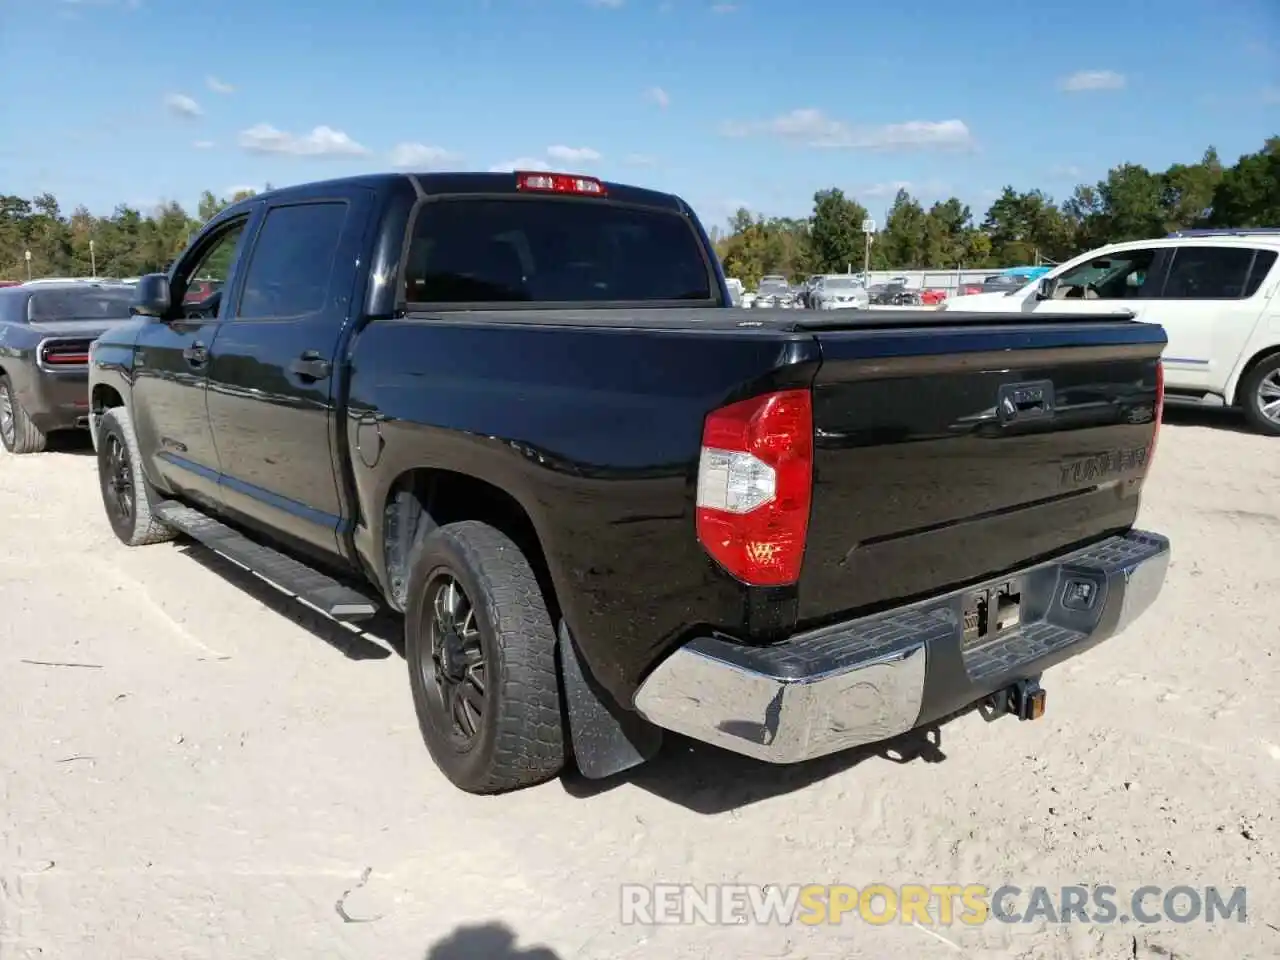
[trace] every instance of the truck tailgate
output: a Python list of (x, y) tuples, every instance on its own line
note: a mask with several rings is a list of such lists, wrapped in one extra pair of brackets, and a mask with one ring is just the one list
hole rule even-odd
[(955, 324), (939, 321), (895, 328), (812, 324), (824, 358), (813, 385), (815, 446), (813, 501), (799, 599), (799, 620), (809, 624), (984, 579), (1130, 527), (1136, 518), (1140, 488), (1156, 432), (1159, 359), (1167, 338), (1160, 326), (1107, 317)]

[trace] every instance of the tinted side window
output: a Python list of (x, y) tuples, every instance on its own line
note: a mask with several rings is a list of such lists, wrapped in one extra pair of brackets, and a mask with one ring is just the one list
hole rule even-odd
[(1244, 297), (1251, 297), (1257, 292), (1269, 274), (1277, 258), (1277, 252), (1270, 250), (1257, 250), (1246, 286)]
[(321, 310), (326, 302), (335, 259), (347, 213), (347, 204), (341, 201), (298, 204), (274, 208), (268, 212), (253, 248), (237, 318), (243, 319), (300, 317)]
[(1254, 256), (1253, 249), (1236, 247), (1178, 247), (1176, 251), (1162, 295), (1163, 299), (1241, 299), (1245, 297), (1246, 283)]
[(440, 200), (424, 204), (416, 218), (405, 271), (405, 293), (407, 301), (444, 303), (481, 302), (570, 302), (711, 300), (715, 296), (703, 251), (687, 219), (677, 213), (592, 200), (521, 198)]

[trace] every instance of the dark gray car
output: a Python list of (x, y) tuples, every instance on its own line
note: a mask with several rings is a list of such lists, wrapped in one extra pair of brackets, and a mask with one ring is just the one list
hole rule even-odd
[(105, 330), (129, 319), (134, 287), (122, 284), (69, 281), (65, 283), (32, 284), (0, 289), (0, 443), (8, 453), (23, 454), (43, 451), (49, 432), (88, 427), (89, 401), (87, 390), (89, 345)]

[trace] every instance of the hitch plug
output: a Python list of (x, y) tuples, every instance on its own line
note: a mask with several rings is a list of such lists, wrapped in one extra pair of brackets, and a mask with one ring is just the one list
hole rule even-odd
[(1017, 681), (1008, 691), (1007, 710), (1023, 721), (1040, 719), (1044, 714), (1046, 707), (1046, 693), (1036, 679)]

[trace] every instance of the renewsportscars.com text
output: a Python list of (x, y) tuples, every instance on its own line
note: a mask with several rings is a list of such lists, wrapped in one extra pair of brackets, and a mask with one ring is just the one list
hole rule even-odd
[(993, 921), (1010, 924), (1029, 923), (1137, 924), (1243, 922), (1247, 920), (1247, 890), (1243, 887), (1232, 888), (1143, 885), (1126, 894), (1109, 885), (1028, 886), (1002, 885), (994, 888), (976, 884), (873, 884), (859, 888), (851, 885), (656, 884), (651, 886), (623, 885), (621, 921), (625, 924), (681, 925), (698, 924), (775, 924), (830, 925), (856, 920), (875, 925), (898, 923), (932, 926), (979, 925)]

